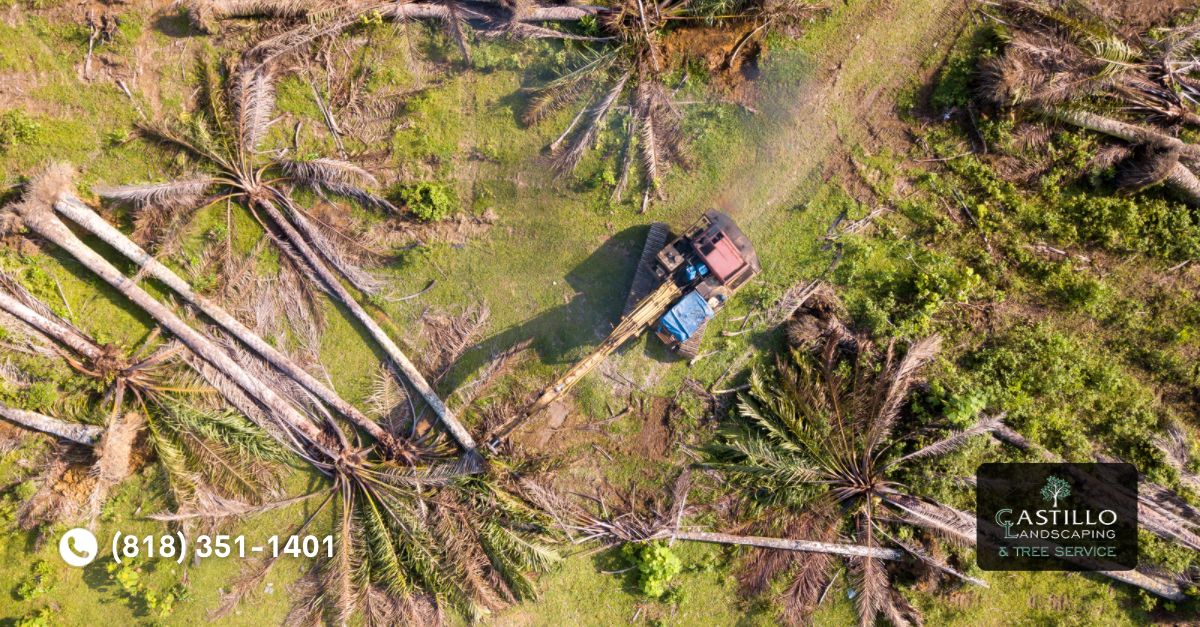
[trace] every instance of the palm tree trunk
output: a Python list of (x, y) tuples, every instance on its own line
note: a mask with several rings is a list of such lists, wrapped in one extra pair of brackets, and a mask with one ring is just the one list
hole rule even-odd
[(1142, 589), (1169, 600), (1179, 602), (1188, 598), (1178, 582), (1169, 580), (1163, 577), (1143, 572), (1135, 569), (1125, 571), (1096, 571), (1102, 574), (1116, 580)]
[(34, 412), (16, 409), (0, 404), (0, 417), (22, 427), (63, 438), (82, 445), (94, 446), (103, 433), (103, 428), (96, 426), (70, 423)]
[[(81, 241), (54, 214), (50, 205), (64, 189), (41, 189), (57, 184), (65, 186), (62, 181), (46, 181), (34, 181), (24, 201), (13, 206), (26, 227), (67, 252), (92, 272), (119, 291), (176, 337), (194, 353), (214, 367), (293, 431), (302, 434), (311, 445), (332, 458), (337, 458), (326, 444), (328, 439), (318, 427), (289, 403), (261, 382), (253, 378), (220, 347), (179, 318), (173, 311), (155, 299)], [(51, 172), (46, 178), (53, 179), (62, 176), (62, 172)]]
[(666, 536), (679, 540), (703, 542), (730, 545), (752, 546), (762, 548), (807, 552), (815, 552), (841, 555), (851, 557), (868, 557), (887, 560), (901, 560), (905, 554), (899, 550), (857, 545), (753, 536), (742, 536), (709, 532), (696, 532), (676, 531)]
[(96, 345), (82, 337), (72, 328), (58, 321), (46, 317), (30, 308), (0, 288), (0, 310), (6, 312), (32, 327), (44, 335), (63, 344), (92, 362), (98, 362), (103, 356), (102, 352)]
[(1184, 201), (1193, 206), (1200, 206), (1200, 180), (1194, 173), (1181, 163), (1176, 163), (1163, 182), (1179, 195)]
[(1085, 111), (1059, 108), (1043, 108), (1042, 113), (1053, 119), (1082, 128), (1114, 137), (1130, 143), (1139, 144), (1158, 144), (1178, 148), (1183, 155), (1194, 160), (1200, 160), (1200, 146), (1187, 143), (1158, 131)]
[(257, 204), (283, 232), (288, 242), (338, 300), (348, 308), (353, 316), (363, 325), (389, 358), (397, 375), (406, 378), (438, 416), (446, 429), (464, 450), (472, 453), (476, 451), (477, 445), (469, 432), (457, 419), (410, 360), (349, 292), (302, 236), (275, 205), (270, 200), (258, 199)]
[[(532, 7), (522, 11), (513, 16), (516, 21), (529, 23), (548, 22), (574, 22), (588, 16), (596, 16), (609, 11), (602, 6), (566, 6)], [(424, 3), (390, 3), (379, 11), (383, 17), (394, 20), (429, 19), (445, 20), (450, 19), (450, 9), (444, 5)], [(473, 6), (466, 2), (468, 11), (466, 15), (467, 19), (473, 19), (484, 16), (502, 19), (506, 16), (482, 6)]]
[(160, 281), (215, 322), (218, 326), (243, 343), (268, 363), (293, 380), (371, 436), (391, 452), (398, 446), (395, 438), (378, 423), (373, 421), (277, 349), (272, 346), (217, 304), (196, 293), (188, 283), (123, 234), (73, 195), (62, 194), (53, 205), (58, 212), (96, 236), (142, 268), (151, 276)]

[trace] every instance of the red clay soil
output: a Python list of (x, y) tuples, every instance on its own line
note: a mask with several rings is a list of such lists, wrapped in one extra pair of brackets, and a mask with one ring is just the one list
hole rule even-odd
[(723, 96), (734, 102), (749, 105), (754, 102), (756, 94), (754, 79), (759, 75), (758, 62), (760, 46), (757, 40), (746, 41), (733, 57), (733, 52), (753, 28), (753, 24), (741, 22), (727, 25), (691, 27), (669, 31), (664, 39), (664, 45), (669, 63), (700, 62), (713, 78), (712, 86)]

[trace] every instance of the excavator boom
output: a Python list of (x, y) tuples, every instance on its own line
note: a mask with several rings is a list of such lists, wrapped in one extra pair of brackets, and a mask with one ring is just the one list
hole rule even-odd
[(630, 339), (639, 335), (657, 321), (682, 295), (681, 289), (671, 281), (667, 281), (641, 300), (629, 313), (625, 315), (602, 343), (591, 353), (579, 361), (547, 388), (527, 410), (494, 432), (492, 442), (501, 440), (525, 420), (539, 413), (561, 397), (582, 378)]

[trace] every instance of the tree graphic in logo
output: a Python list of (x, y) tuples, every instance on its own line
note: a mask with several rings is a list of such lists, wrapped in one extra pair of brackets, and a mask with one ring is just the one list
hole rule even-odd
[(1057, 508), (1058, 499), (1068, 497), (1071, 491), (1069, 483), (1065, 480), (1056, 476), (1049, 476), (1046, 483), (1040, 493), (1044, 500), (1053, 502), (1053, 508)]

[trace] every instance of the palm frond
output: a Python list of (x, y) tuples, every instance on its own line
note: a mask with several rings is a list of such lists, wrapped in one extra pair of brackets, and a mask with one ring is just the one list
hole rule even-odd
[(996, 429), (1003, 422), (1004, 414), (996, 416), (984, 416), (977, 420), (975, 424), (966, 429), (958, 431), (942, 439), (927, 445), (913, 452), (896, 459), (888, 464), (890, 466), (899, 465), (911, 460), (944, 455), (962, 446), (972, 438), (979, 435), (990, 433)]
[(895, 366), (885, 365), (885, 375), (879, 379), (877, 396), (873, 401), (877, 407), (873, 412), (867, 427), (868, 442), (874, 444), (887, 439), (898, 415), (901, 404), (914, 383), (917, 373), (936, 356), (941, 344), (941, 337), (934, 335), (917, 341), (910, 345), (903, 359)]
[(296, 183), (324, 192), (353, 199), (363, 206), (382, 209), (395, 213), (400, 212), (390, 201), (368, 190), (379, 186), (375, 177), (357, 165), (345, 161), (328, 158), (319, 158), (308, 160), (280, 160), (279, 163), (284, 173)]
[(330, 229), (313, 224), (298, 208), (288, 202), (290, 210), (287, 216), (304, 237), (316, 250), (320, 256), (354, 287), (365, 294), (378, 295), (383, 288), (383, 282), (350, 261), (350, 255), (336, 242), (339, 238), (343, 239), (347, 236), (335, 233)]
[(140, 207), (148, 206), (190, 208), (199, 203), (211, 187), (217, 184), (217, 180), (210, 177), (194, 178), (166, 182), (116, 186), (103, 186), (95, 188), (96, 195), (109, 200), (133, 204)]
[(560, 173), (573, 171), (582, 159), (583, 155), (593, 144), (601, 126), (624, 91), (631, 74), (627, 72), (618, 77), (602, 98), (593, 105), (587, 109), (587, 120), (582, 128), (577, 130), (565, 148), (560, 150), (554, 155), (553, 164), (555, 169)]
[(273, 72), (269, 65), (259, 65), (243, 62), (230, 82), (231, 95), (230, 100), (237, 125), (237, 139), (242, 150), (251, 153), (256, 151), (264, 138), (272, 118), (275, 105), (275, 88)]

